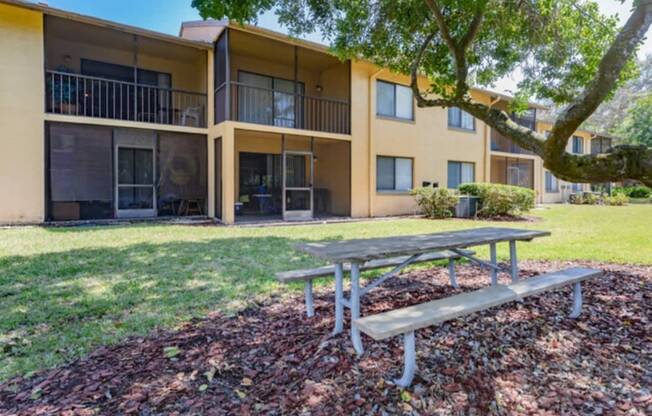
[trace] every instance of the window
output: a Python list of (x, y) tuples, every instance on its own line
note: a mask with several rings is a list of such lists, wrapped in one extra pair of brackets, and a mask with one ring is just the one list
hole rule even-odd
[(299, 128), (303, 126), (302, 116), (303, 112), (301, 97), (304, 93), (305, 87), (302, 82), (295, 83), (292, 81), (243, 71), (239, 71), (238, 76), (239, 83), (243, 84), (238, 87), (238, 120), (240, 121), (284, 127)]
[(583, 185), (580, 183), (573, 183), (571, 187), (572, 191), (575, 192), (583, 192)]
[(406, 158), (400, 158), (377, 156), (377, 191), (409, 191), (412, 187), (412, 159)]
[(559, 191), (559, 185), (558, 180), (551, 172), (547, 171), (545, 173), (545, 191), (548, 193), (558, 193)]
[(413, 120), (413, 97), (411, 88), (401, 85), (378, 80), (377, 83), (377, 104), (377, 115), (397, 118), (409, 120)]
[(473, 116), (462, 110), (456, 107), (450, 107), (448, 110), (448, 126), (451, 127), (458, 128), (471, 131), (475, 131), (475, 120)]
[(448, 180), (447, 187), (450, 189), (456, 189), (462, 184), (475, 182), (475, 167), (474, 163), (464, 162), (456, 162), (448, 161)]
[(572, 152), (575, 154), (582, 154), (583, 152), (583, 138), (578, 136), (573, 136), (572, 145)]

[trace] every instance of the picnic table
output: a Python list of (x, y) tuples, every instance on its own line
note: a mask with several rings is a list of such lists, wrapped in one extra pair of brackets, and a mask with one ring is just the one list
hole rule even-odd
[[(342, 332), (344, 327), (344, 307), (350, 308), (351, 314), (351, 340), (357, 352), (362, 355), (363, 349), (359, 329), (352, 323), (360, 318), (360, 298), (388, 279), (397, 275), (400, 271), (414, 262), (423, 254), (447, 250), (452, 252), (490, 270), (491, 286), (497, 285), (498, 272), (504, 271), (509, 273), (513, 283), (518, 281), (517, 241), (530, 241), (536, 238), (551, 235), (548, 231), (492, 227), (455, 231), (379, 238), (347, 240), (328, 242), (303, 243), (296, 246), (298, 250), (334, 264), (335, 268), (335, 323), (334, 334)], [(360, 286), (360, 266), (366, 262), (396, 256), (407, 256), (406, 260), (364, 287)], [(510, 249), (510, 260), (509, 267), (504, 269), (497, 265), (496, 244), (508, 241)], [(489, 244), (490, 252), (490, 261), (479, 259), (465, 248)], [(349, 299), (344, 297), (344, 264), (350, 267), (351, 287)]]

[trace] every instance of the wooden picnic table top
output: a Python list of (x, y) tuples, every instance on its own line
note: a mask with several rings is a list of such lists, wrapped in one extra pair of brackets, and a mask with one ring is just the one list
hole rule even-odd
[(410, 255), (421, 254), (429, 252), (468, 247), (507, 241), (529, 241), (538, 237), (550, 236), (550, 232), (546, 231), (495, 227), (480, 228), (425, 234), (398, 236), (378, 238), (345, 240), (326, 242), (303, 243), (296, 246), (296, 249), (333, 263), (356, 262), (364, 262), (369, 260), (401, 255)]

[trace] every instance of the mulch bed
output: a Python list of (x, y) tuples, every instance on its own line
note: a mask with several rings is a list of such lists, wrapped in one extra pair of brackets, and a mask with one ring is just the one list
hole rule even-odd
[[(585, 305), (579, 321), (567, 318), (571, 305), (571, 288), (550, 293), (452, 321), (417, 333), (418, 374), (411, 388), (402, 391), (389, 381), (402, 372), (402, 345), (399, 338), (380, 343), (363, 336), (366, 351), (362, 359), (356, 359), (347, 333), (331, 337), (333, 323), (332, 288), (317, 291), (315, 319), (305, 319), (301, 295), (277, 296), (231, 317), (218, 314), (188, 323), (175, 332), (161, 331), (109, 347), (101, 347), (87, 357), (60, 368), (46, 371), (28, 379), (16, 379), (0, 385), (0, 414), (141, 414), (301, 414), (324, 415), (347, 414), (590, 414), (597, 415), (620, 414), (635, 415), (652, 414), (652, 327), (652, 267), (599, 265), (591, 264), (605, 270), (604, 276), (584, 285)], [(363, 315), (409, 305), (487, 286), (488, 274), (472, 266), (459, 267), (460, 290), (451, 289), (445, 269), (416, 271), (386, 283), (363, 300)], [(567, 263), (522, 262), (522, 275), (530, 276), (571, 265)]]

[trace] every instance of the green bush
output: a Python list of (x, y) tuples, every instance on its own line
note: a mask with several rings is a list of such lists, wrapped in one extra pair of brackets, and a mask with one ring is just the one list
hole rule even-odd
[(652, 194), (652, 190), (646, 186), (640, 185), (641, 186), (636, 186), (629, 188), (628, 196), (631, 198), (649, 198)]
[(614, 188), (612, 195), (624, 195), (631, 198), (648, 198), (652, 196), (652, 189), (646, 186), (642, 185), (634, 185), (636, 186), (618, 187)]
[(512, 215), (517, 215), (530, 211), (535, 205), (535, 191), (522, 187), (498, 184), (480, 183), (472, 183), (470, 184), (464, 184), (459, 187), (459, 191), (464, 194), (468, 194), (479, 198), (480, 206), (478, 212), (479, 216), (490, 217)]
[(458, 197), (455, 191), (443, 188), (424, 187), (414, 189), (410, 192), (415, 198), (418, 205), (423, 211), (427, 218), (447, 218), (452, 216), (458, 201)]
[(616, 193), (612, 196), (606, 197), (604, 201), (606, 205), (617, 206), (622, 206), (628, 204), (629, 200), (629, 197), (622, 193)]
[(597, 195), (593, 193), (585, 193), (583, 196), (584, 200), (584, 204), (589, 205), (596, 205), (601, 203), (602, 202), (601, 198)]
[(580, 205), (584, 204), (584, 198), (582, 193), (574, 193), (569, 195), (569, 203), (572, 204), (576, 205)]

